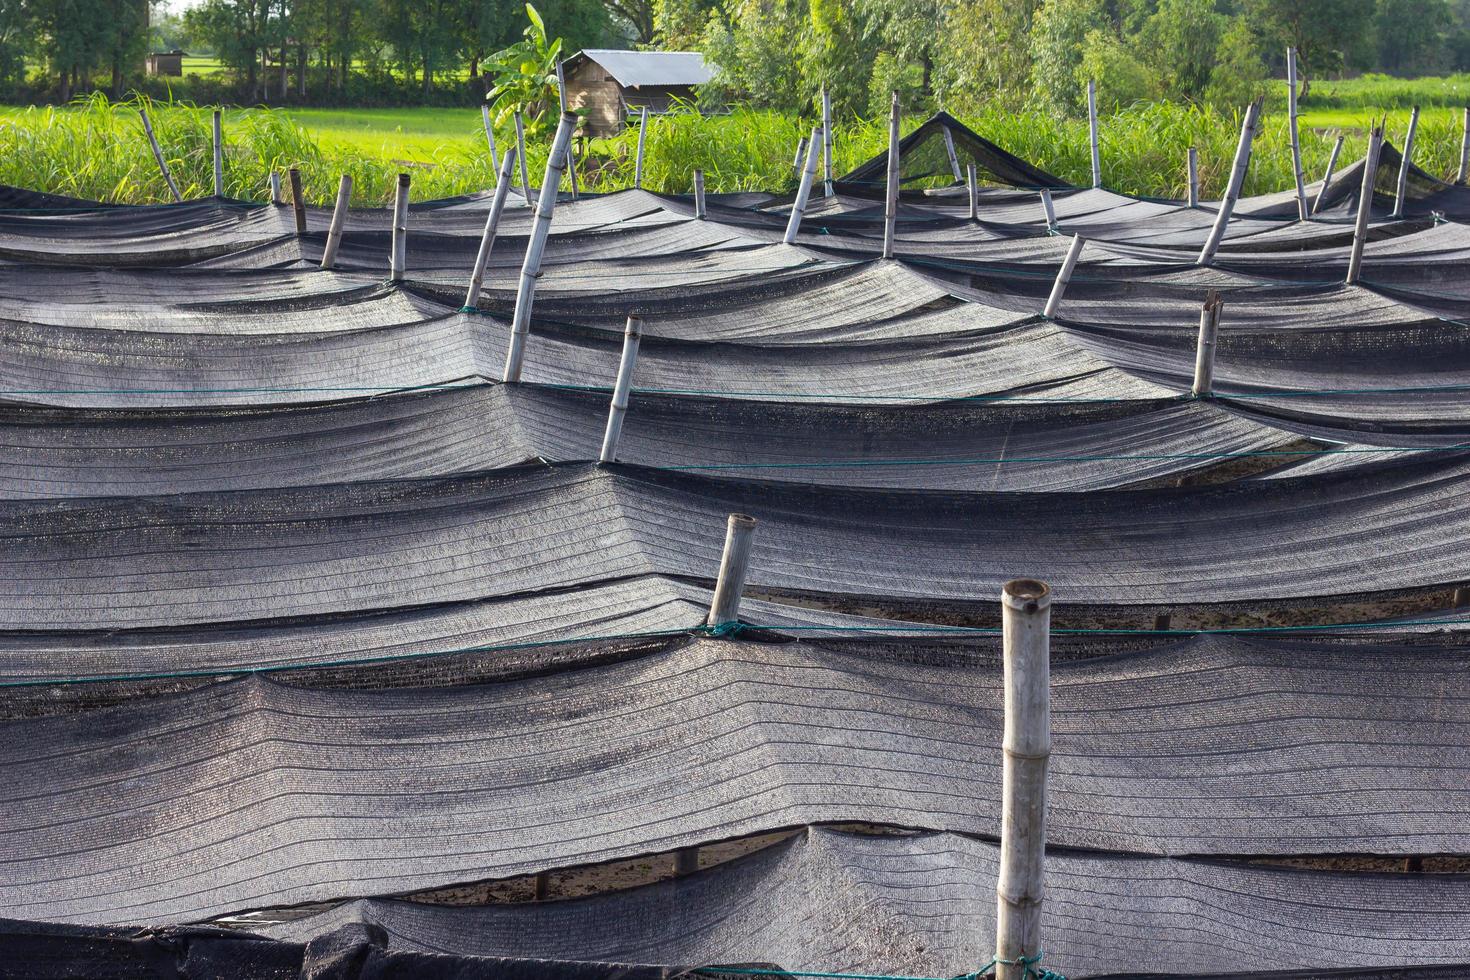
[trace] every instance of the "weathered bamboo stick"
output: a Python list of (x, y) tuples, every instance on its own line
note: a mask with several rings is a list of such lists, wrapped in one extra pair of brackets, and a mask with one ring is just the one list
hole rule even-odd
[(629, 315), (626, 322), (624, 342), (599, 460), (602, 464), (616, 462), (623, 423), (628, 407), (631, 388), (641, 337), (641, 320), (635, 315)]
[(536, 286), (541, 274), (540, 268), (557, 198), (556, 191), (565, 168), (572, 131), (577, 122), (576, 118), (564, 113), (560, 118), (549, 156), (541, 190), (536, 203), (536, 210), (519, 281), (503, 381), (513, 383), (520, 381), (526, 340), (528, 334)]
[(222, 116), (220, 109), (213, 110), (212, 123), (213, 165), (213, 184), (215, 197), (224, 197)]
[(492, 173), (499, 173), (499, 166), (496, 140), (489, 105), (481, 104), (482, 119), (492, 166)]
[(966, 177), (970, 220), (979, 221), (978, 207), (979, 203), (979, 193), (976, 169), (975, 164), (968, 164), (966, 170)]
[(718, 627), (738, 621), (740, 603), (748, 568), (756, 519), (746, 514), (729, 514), (727, 525), (727, 535), (707, 623), (711, 627)]
[(693, 173), (693, 186), (695, 210), (695, 219), (706, 219), (706, 208), (704, 174), (702, 170), (696, 169)]
[(1383, 137), (1382, 127), (1375, 127), (1371, 132), (1367, 153), (1364, 163), (1364, 172), (1355, 224), (1349, 264), (1345, 280), (1345, 284), (1355, 284), (1359, 278), (1364, 247), (1366, 243), (1376, 183), (1378, 163)]
[(1197, 207), (1199, 203), (1199, 192), (1200, 188), (1198, 166), (1198, 156), (1197, 149), (1192, 146), (1187, 149), (1187, 205), (1191, 208)]
[(272, 170), (269, 175), (269, 188), (271, 203), (275, 205), (279, 205), (283, 203), (280, 175), (278, 171)]
[(827, 89), (824, 85), (821, 92), (822, 114), (824, 191), (824, 196), (831, 197), (834, 193), (833, 154), (834, 138), (832, 126), (832, 119), (830, 95)]
[(306, 234), (307, 228), (307, 219), (301, 174), (298, 168), (293, 167), (288, 170), (288, 179), (291, 192), (296, 232), (298, 236)]
[(792, 165), (792, 170), (799, 173), (805, 159), (805, 153), (807, 141), (806, 136), (799, 137)]
[(1041, 188), (1039, 193), (1046, 225), (1048, 232), (1056, 232), (1057, 224), (1053, 201), (1049, 188)]
[(1223, 302), (1216, 291), (1210, 290), (1202, 308), (1197, 346), (1197, 352), (1192, 393), (1196, 398), (1206, 398), (1212, 395), (1213, 376), (1218, 330)]
[(1074, 235), (1044, 308), (1043, 317), (1052, 318), (1058, 309), (1083, 248), (1084, 240), (1080, 235)]
[(1297, 50), (1293, 47), (1287, 47), (1288, 94), (1288, 114), (1290, 146), (1293, 166), (1299, 220), (1306, 220), (1309, 215), (1303, 173), (1298, 121), (1297, 100)]
[(1003, 659), (1005, 723), (1003, 745), (1002, 819), (997, 896), (997, 980), (1024, 980), (1043, 951), (1041, 931), (1046, 833), (1046, 780), (1051, 745), (1049, 656), (1050, 590), (1044, 582), (1023, 579), (1010, 581), (1003, 588)]
[(491, 255), (501, 216), (509, 194), (516, 152), (515, 148), (508, 148), (502, 160), (491, 208), (488, 215), (472, 271), (464, 305), (467, 310), (477, 310), (486, 268)]
[(320, 264), (321, 269), (330, 271), (334, 266), (349, 206), (353, 182), (350, 175), (343, 174), (340, 179), (338, 192)]
[(531, 203), (523, 119), (521, 112), (517, 110), (513, 115), (514, 126), (516, 137), (516, 148), (524, 202), (528, 207)]
[[(569, 143), (567, 163), (567, 173), (569, 180), (572, 200), (577, 200), (579, 196), (578, 180), (575, 163), (574, 143)], [(556, 62), (556, 73), (560, 112), (564, 116), (569, 114), (569, 110), (566, 96), (562, 62), (559, 58)]]
[(1456, 184), (1464, 184), (1470, 173), (1470, 107), (1466, 107), (1463, 112), (1462, 133), (1462, 140), (1459, 165), (1456, 178)]
[(406, 269), (406, 247), (410, 174), (400, 173), (397, 178), (393, 216), (390, 265), (390, 281), (397, 282), (403, 280)]
[(1258, 101), (1251, 104), (1247, 110), (1243, 121), (1230, 179), (1211, 230), (1197, 260), (1196, 265), (1205, 267), (1212, 260), (1223, 238), (1234, 207), (1239, 198), (1250, 160), (1251, 150), (1262, 102)]
[(963, 176), (956, 152), (952, 133), (949, 127), (945, 126), (942, 131), (947, 156), (954, 180), (957, 183), (963, 180)]
[(168, 167), (160, 146), (153, 131), (146, 109), (140, 107), (139, 111), (146, 136), (149, 142), (157, 164), (176, 203), (181, 203), (183, 199)]
[(1339, 135), (1331, 152), (1319, 191), (1314, 200), (1311, 211), (1315, 215), (1320, 208), (1326, 192), (1330, 185), (1340, 153), (1346, 137)]
[(814, 127), (811, 135), (796, 198), (792, 206), (783, 240), (787, 244), (792, 244), (796, 241), (808, 202), (811, 188), (816, 171), (817, 155), (822, 151), (818, 141), (819, 131)]
[(900, 179), (900, 104), (898, 94), (894, 92), (891, 98), (891, 105), (889, 125), (889, 146), (886, 177), (884, 237), (882, 249), (882, 258), (889, 259), (894, 256)]
[(1396, 188), (1394, 208), (1391, 217), (1398, 218), (1403, 216), (1407, 190), (1408, 175), (1412, 165), (1412, 157), (1419, 116), (1419, 106), (1413, 106), (1401, 158), (1401, 163)]
[(644, 162), (645, 142), (648, 119), (648, 109), (646, 105), (641, 107), (635, 166), (635, 174), (634, 187), (642, 189)]
[(1089, 121), (1089, 129), (1093, 186), (1099, 189), (1102, 185), (1102, 179), (1100, 159), (1099, 128), (1096, 101), (1096, 85), (1095, 80), (1089, 80), (1087, 88), (1087, 98)]

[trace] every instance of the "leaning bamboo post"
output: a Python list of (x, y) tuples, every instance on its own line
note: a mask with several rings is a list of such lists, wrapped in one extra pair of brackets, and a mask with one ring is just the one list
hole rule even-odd
[(1380, 127), (1375, 127), (1371, 132), (1367, 153), (1364, 163), (1364, 172), (1348, 268), (1345, 280), (1345, 284), (1355, 284), (1359, 278), (1363, 252), (1369, 229), (1369, 222), (1376, 184), (1378, 163), (1384, 133)]
[(1303, 173), (1297, 109), (1297, 50), (1293, 47), (1287, 47), (1289, 137), (1294, 176), (1299, 220), (1306, 220), (1309, 215)]
[(955, 183), (962, 182), (963, 178), (954, 143), (952, 133), (948, 126), (943, 126), (942, 130), (943, 138), (948, 160)]
[(882, 250), (882, 258), (889, 259), (894, 256), (900, 177), (900, 104), (898, 95), (895, 91), (891, 97), (891, 104), (889, 126), (889, 147), (886, 178), (884, 236)]
[(1407, 189), (1408, 176), (1412, 163), (1412, 157), (1419, 116), (1419, 106), (1413, 106), (1401, 159), (1401, 163), (1396, 187), (1395, 202), (1391, 217), (1398, 218), (1403, 216)]
[(628, 407), (632, 381), (641, 337), (641, 320), (635, 315), (629, 314), (626, 323), (623, 348), (608, 417), (599, 462), (604, 463), (616, 462), (623, 423)]
[(221, 110), (217, 109), (212, 113), (213, 175), (214, 197), (224, 197), (223, 150), (222, 121)]
[(811, 188), (815, 176), (817, 155), (820, 151), (817, 129), (813, 129), (809, 143), (801, 178), (796, 197), (793, 203), (783, 241), (786, 245), (795, 243), (808, 202)]
[(1099, 130), (1096, 100), (1096, 85), (1095, 80), (1089, 80), (1087, 88), (1087, 100), (1089, 120), (1089, 130), (1093, 187), (1099, 189), (1102, 185), (1102, 179), (1100, 159)]
[(704, 174), (702, 170), (696, 169), (693, 173), (693, 188), (695, 211), (695, 218), (702, 220), (706, 218), (706, 207)]
[(979, 203), (979, 195), (976, 168), (974, 164), (968, 164), (966, 170), (966, 177), (970, 220), (979, 221), (978, 207)]
[[(562, 61), (558, 58), (556, 62), (556, 75), (560, 112), (564, 116), (570, 113), (566, 96)], [(567, 163), (567, 173), (569, 180), (572, 200), (577, 200), (579, 196), (578, 179), (575, 166), (575, 154), (571, 144), (569, 144)]]
[(1024, 579), (1007, 582), (1002, 589), (1003, 623), (1004, 727), (1001, 836), (997, 893), (997, 980), (1023, 980), (1034, 973), (1031, 968), (1042, 955), (1041, 927), (1046, 835), (1046, 780), (1051, 743), (1049, 654), (1050, 588), (1041, 581)]
[(1192, 395), (1197, 398), (1209, 398), (1212, 394), (1214, 365), (1219, 324), (1223, 303), (1216, 290), (1210, 290), (1203, 305), (1200, 322)]
[(492, 168), (492, 173), (498, 173), (499, 167), (496, 139), (489, 106), (482, 103), (482, 120), (487, 142)]
[(272, 170), (269, 175), (269, 190), (272, 205), (281, 205), (283, 201), (280, 175), (278, 171)]
[(403, 280), (406, 269), (406, 247), (410, 174), (400, 173), (397, 179), (393, 215), (390, 266), (390, 281), (397, 282)]
[(499, 221), (508, 197), (516, 152), (514, 148), (509, 148), (504, 155), (497, 180), (495, 192), (472, 270), (464, 306), (467, 311), (477, 310), (485, 273), (497, 233)]
[(748, 568), (756, 519), (745, 514), (730, 514), (727, 523), (727, 534), (716, 584), (706, 625), (715, 628), (738, 622), (739, 608)]
[(642, 189), (644, 164), (645, 142), (648, 119), (648, 106), (641, 106), (635, 165), (635, 171), (634, 188)]
[(350, 175), (343, 174), (340, 179), (338, 192), (320, 264), (321, 270), (329, 270), (333, 268), (345, 222), (350, 200), (353, 181)]
[(296, 232), (298, 236), (306, 234), (307, 228), (307, 220), (301, 174), (298, 168), (293, 167), (288, 170), (288, 178), (292, 196), (292, 204), (294, 215)]
[(172, 196), (176, 203), (181, 203), (183, 199), (168, 167), (160, 146), (153, 131), (149, 117), (145, 108), (140, 107), (139, 111), (146, 136), (149, 142), (157, 164)]
[(834, 139), (832, 127), (832, 119), (830, 95), (827, 88), (823, 85), (821, 93), (823, 145), (824, 196), (829, 197), (834, 195), (833, 154)]
[(1057, 231), (1057, 223), (1052, 196), (1048, 188), (1041, 188), (1039, 192), (1046, 226), (1049, 233)]
[(1456, 184), (1464, 184), (1470, 173), (1470, 107), (1464, 108), (1462, 128), (1462, 140), (1459, 165), (1456, 178)]
[(805, 159), (805, 153), (807, 141), (806, 136), (799, 137), (792, 165), (792, 170), (799, 173)]
[(1243, 122), (1231, 175), (1225, 195), (1220, 204), (1213, 226), (1196, 262), (1198, 266), (1206, 266), (1213, 258), (1223, 238), (1234, 207), (1240, 195), (1250, 160), (1251, 148), (1262, 103), (1258, 101), (1251, 104), (1247, 110)]
[(1197, 148), (1190, 146), (1187, 151), (1187, 205), (1191, 208), (1198, 208), (1200, 184), (1199, 180)]
[(1084, 239), (1079, 235), (1074, 235), (1043, 311), (1043, 317), (1052, 318), (1057, 310), (1072, 276), (1084, 245)]
[(522, 113), (518, 110), (513, 113), (514, 126), (516, 137), (516, 146), (523, 196), (526, 206), (530, 205), (530, 192), (524, 128)]
[(1321, 206), (1332, 179), (1340, 152), (1346, 137), (1339, 135), (1330, 154), (1329, 158), (1319, 191), (1314, 200), (1311, 210), (1311, 214), (1316, 214)]
[(577, 121), (573, 115), (562, 114), (548, 159), (541, 192), (538, 196), (532, 230), (528, 242), (518, 287), (503, 381), (514, 384), (520, 380), (536, 285), (541, 275), (540, 268), (557, 198), (556, 190), (566, 165), (572, 130)]

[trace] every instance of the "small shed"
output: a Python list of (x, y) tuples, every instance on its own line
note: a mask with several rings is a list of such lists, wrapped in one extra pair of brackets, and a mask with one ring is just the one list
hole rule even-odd
[(166, 52), (154, 52), (147, 55), (145, 63), (146, 74), (153, 76), (164, 76), (183, 77), (182, 61), (188, 55), (182, 49), (176, 49)]
[(714, 72), (699, 52), (658, 52), (603, 49), (585, 49), (566, 61), (563, 66), (568, 108), (585, 109), (588, 134), (595, 137), (616, 135), (626, 127), (628, 116), (646, 106), (650, 113), (667, 112), (675, 100), (694, 101), (696, 87), (711, 80)]

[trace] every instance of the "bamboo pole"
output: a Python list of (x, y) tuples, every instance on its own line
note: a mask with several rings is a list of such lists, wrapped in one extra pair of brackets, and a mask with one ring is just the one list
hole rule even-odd
[(694, 873), (699, 870), (700, 846), (693, 846), (679, 849), (675, 852), (675, 875), (682, 876)]
[(1087, 88), (1087, 98), (1093, 187), (1099, 189), (1102, 185), (1099, 139), (1099, 128), (1096, 101), (1096, 85), (1095, 80), (1089, 80)]
[(805, 159), (805, 153), (807, 141), (807, 137), (803, 136), (798, 138), (798, 143), (792, 165), (793, 172), (800, 172), (803, 163)]
[(224, 197), (223, 148), (222, 123), (221, 110), (215, 109), (212, 116), (213, 170), (213, 177), (214, 197)]
[(752, 546), (753, 532), (757, 522), (755, 518), (742, 514), (730, 514), (727, 523), (727, 534), (716, 584), (706, 624), (711, 627), (718, 627), (738, 621), (739, 609)]
[(949, 127), (945, 126), (942, 131), (947, 157), (955, 183), (963, 181), (963, 176), (955, 148), (952, 133)]
[(695, 211), (695, 219), (706, 219), (706, 208), (704, 174), (702, 170), (696, 169), (693, 173), (693, 184)]
[(1190, 146), (1187, 151), (1187, 205), (1191, 208), (1198, 208), (1200, 184), (1199, 180), (1197, 148)]
[(1039, 192), (1046, 226), (1049, 233), (1057, 231), (1057, 224), (1053, 202), (1049, 188), (1041, 188)]
[(1307, 220), (1309, 215), (1303, 173), (1298, 121), (1297, 98), (1297, 50), (1293, 47), (1287, 47), (1289, 137), (1295, 184), (1299, 220)]
[(979, 194), (976, 168), (974, 164), (968, 164), (966, 170), (966, 174), (970, 220), (975, 221), (979, 220), (978, 206), (979, 202)]
[(400, 173), (397, 179), (393, 214), (392, 237), (390, 264), (390, 281), (397, 282), (403, 280), (406, 269), (406, 247), (410, 174)]
[(645, 142), (648, 119), (648, 109), (646, 105), (641, 107), (635, 166), (635, 174), (634, 187), (641, 189), (643, 178)]
[(338, 192), (320, 264), (322, 270), (333, 269), (348, 210), (353, 182), (350, 175), (343, 174), (340, 179)]
[(817, 155), (821, 152), (818, 140), (819, 130), (814, 128), (811, 135), (796, 198), (793, 203), (783, 241), (787, 244), (792, 244), (796, 241), (809, 197), (816, 170)]
[(1192, 393), (1195, 398), (1209, 398), (1212, 394), (1214, 365), (1217, 342), (1218, 329), (1223, 303), (1217, 291), (1211, 289), (1202, 307), (1197, 346), (1197, 352)]
[(149, 142), (157, 164), (165, 180), (172, 197), (176, 203), (182, 203), (182, 197), (168, 167), (160, 146), (153, 131), (149, 117), (145, 108), (140, 107), (139, 111), (146, 136)]
[(1049, 318), (1054, 316), (1062, 299), (1079, 258), (1084, 244), (1083, 238), (1079, 235), (1074, 235), (1043, 311), (1043, 316)]
[(1211, 230), (1195, 265), (1206, 266), (1212, 260), (1223, 238), (1234, 207), (1239, 197), (1249, 163), (1251, 148), (1262, 104), (1258, 101), (1251, 104), (1247, 110), (1243, 122), (1231, 175), (1224, 198), (1221, 203)]
[(1391, 216), (1396, 218), (1403, 217), (1407, 188), (1408, 175), (1412, 165), (1412, 158), (1416, 133), (1419, 117), (1419, 106), (1413, 106), (1402, 153), (1400, 168), (1396, 186), (1395, 203)]
[(635, 315), (630, 314), (626, 322), (624, 344), (599, 459), (600, 463), (611, 463), (616, 461), (618, 448), (624, 419), (628, 407), (631, 388), (641, 337), (641, 320)]
[(1339, 135), (1331, 152), (1319, 191), (1314, 200), (1311, 211), (1314, 215), (1319, 211), (1326, 192), (1330, 185), (1340, 153), (1346, 137)]
[(1041, 931), (1046, 833), (1046, 780), (1051, 745), (1049, 656), (1050, 590), (1044, 582), (1023, 579), (1007, 582), (1003, 588), (1003, 660), (1005, 721), (1003, 745), (1002, 819), (997, 896), (997, 980), (1024, 980), (1043, 951)]
[[(574, 143), (569, 143), (567, 162), (567, 173), (569, 180), (572, 200), (577, 200), (579, 196), (578, 179), (575, 164)], [(569, 114), (569, 110), (566, 95), (562, 61), (559, 58), (556, 62), (556, 73), (560, 112), (564, 116)]]
[(889, 146), (886, 177), (884, 237), (882, 249), (882, 258), (889, 259), (894, 256), (900, 177), (900, 104), (898, 95), (895, 91), (891, 97), (891, 104), (889, 126)]
[(292, 168), (288, 169), (288, 178), (291, 191), (296, 232), (298, 236), (306, 234), (307, 228), (307, 220), (301, 174), (298, 168)]
[(496, 140), (489, 106), (482, 103), (482, 119), (492, 166), (492, 173), (499, 173), (499, 165)]
[(516, 153), (515, 148), (509, 148), (504, 155), (496, 184), (495, 192), (474, 263), (464, 305), (467, 310), (477, 309), (487, 265), (493, 248), (499, 221), (508, 197)]
[(824, 196), (831, 197), (834, 193), (833, 155), (834, 139), (832, 127), (832, 120), (830, 95), (827, 89), (824, 85), (821, 92), (822, 114), (824, 189)]
[(279, 205), (283, 204), (280, 175), (278, 171), (272, 170), (269, 175), (269, 191), (272, 205)]
[(1456, 184), (1464, 184), (1470, 173), (1470, 107), (1464, 108), (1462, 127), (1462, 140), (1459, 165), (1456, 178)]
[(1382, 127), (1376, 127), (1371, 131), (1368, 149), (1364, 164), (1364, 172), (1348, 268), (1345, 280), (1345, 284), (1355, 284), (1359, 278), (1363, 252), (1369, 229), (1369, 222), (1376, 184), (1378, 162), (1383, 138)]
[(523, 119), (521, 112), (519, 110), (513, 113), (514, 126), (516, 137), (516, 148), (524, 202), (528, 207), (531, 203)]
[(512, 323), (511, 336), (502, 381), (513, 383), (520, 381), (526, 338), (528, 334), (536, 285), (541, 274), (540, 268), (557, 198), (556, 190), (566, 165), (572, 130), (578, 120), (569, 114), (563, 114), (560, 118), (547, 163), (542, 189), (536, 203), (536, 211), (520, 277)]

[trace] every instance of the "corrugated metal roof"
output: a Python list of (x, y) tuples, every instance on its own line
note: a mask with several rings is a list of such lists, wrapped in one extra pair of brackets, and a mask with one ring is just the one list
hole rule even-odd
[(696, 85), (709, 82), (714, 73), (700, 52), (655, 52), (607, 49), (585, 49), (576, 57), (584, 57), (601, 66), (623, 87)]

